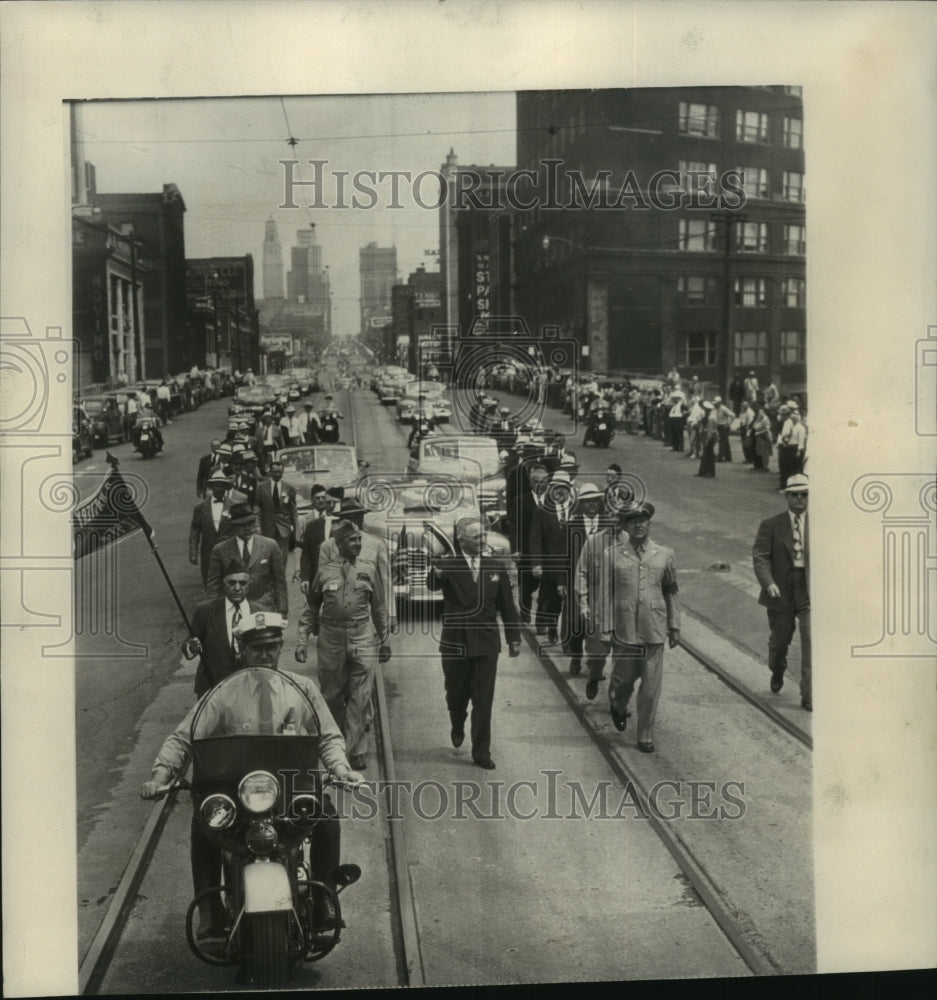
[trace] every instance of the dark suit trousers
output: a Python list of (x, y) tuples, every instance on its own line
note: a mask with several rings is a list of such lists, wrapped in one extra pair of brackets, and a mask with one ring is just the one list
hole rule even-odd
[(794, 569), (792, 579), (792, 602), (782, 609), (767, 608), (770, 629), (769, 642), (769, 667), (772, 673), (782, 677), (787, 667), (787, 653), (794, 634), (796, 620), (800, 625), (801, 651), (801, 674), (800, 691), (803, 699), (812, 700), (812, 665), (811, 642), (810, 605), (805, 572)]
[(718, 462), (732, 462), (730, 439), (730, 429), (728, 425), (717, 426), (719, 448), (718, 457)]
[(460, 658), (449, 656), (442, 657), (447, 702), (452, 728), (463, 730), (470, 700), (472, 705), (471, 727), (472, 755), (475, 760), (490, 756), (491, 728), (491, 719), (498, 655), (490, 654), (481, 656)]

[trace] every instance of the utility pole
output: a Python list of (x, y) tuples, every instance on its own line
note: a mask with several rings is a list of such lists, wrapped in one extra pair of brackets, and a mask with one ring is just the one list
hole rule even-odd
[(725, 352), (724, 359), (725, 383), (719, 394), (726, 396), (731, 382), (733, 366), (733, 345), (731, 325), (731, 298), (732, 292), (731, 285), (730, 258), (732, 226), (747, 221), (747, 215), (734, 212), (725, 211), (720, 213), (710, 213), (709, 218), (724, 224), (723, 282), (723, 321)]
[(144, 379), (143, 356), (143, 336), (139, 321), (138, 296), (136, 277), (136, 251), (137, 243), (131, 232), (128, 236), (130, 247), (132, 299), (131, 303), (135, 345), (136, 350), (135, 381), (140, 382)]

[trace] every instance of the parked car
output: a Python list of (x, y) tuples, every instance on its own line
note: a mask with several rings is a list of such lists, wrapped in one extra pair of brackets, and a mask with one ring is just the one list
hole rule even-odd
[(497, 443), (493, 437), (471, 435), (434, 434), (422, 440), (411, 450), (406, 474), (414, 478), (453, 477), (475, 487), (478, 493), (480, 508), (483, 514), (502, 514), (506, 507), (506, 485)]
[(410, 378), (408, 373), (399, 370), (386, 372), (378, 382), (377, 391), (382, 405), (390, 405), (396, 403), (400, 397), (406, 383)]
[(330, 444), (300, 446), (282, 449), (277, 453), (278, 461), (282, 462), (284, 467), (283, 481), (295, 488), (298, 514), (296, 536), (299, 541), (312, 508), (310, 492), (313, 485), (320, 484), (327, 488), (339, 487), (351, 496), (369, 463), (359, 460), (355, 446)]
[(126, 430), (123, 412), (115, 394), (97, 396), (81, 397), (80, 402), (91, 422), (95, 446), (103, 447), (123, 443), (126, 438)]
[[(441, 591), (429, 591), (426, 586), (426, 574), (434, 559), (441, 555), (455, 552), (455, 524), (463, 518), (481, 516), (478, 494), (474, 486), (455, 477), (433, 476), (428, 478), (401, 477), (398, 482), (381, 477), (380, 488), (386, 490), (391, 502), (387, 508), (364, 515), (364, 531), (383, 540), (387, 545), (391, 563), (394, 592), (399, 601), (436, 602), (442, 599)], [(508, 538), (497, 532), (489, 532), (487, 538), (488, 553), (508, 557), (511, 552)], [(366, 479), (359, 488), (359, 502), (367, 508)]]
[(74, 404), (73, 409), (73, 446), (72, 455), (74, 464), (83, 457), (92, 457), (94, 446), (94, 439), (92, 423), (85, 410), (80, 404)]

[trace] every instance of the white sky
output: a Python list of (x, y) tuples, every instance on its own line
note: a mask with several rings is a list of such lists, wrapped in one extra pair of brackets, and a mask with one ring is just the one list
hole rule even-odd
[[(340, 335), (358, 332), (359, 298), (358, 249), (373, 240), (381, 246), (396, 245), (400, 281), (421, 263), (436, 270), (437, 258), (424, 256), (423, 250), (438, 249), (438, 211), (418, 207), (408, 182), (400, 180), (399, 209), (391, 209), (391, 180), (376, 184), (380, 199), (374, 209), (335, 208), (310, 210), (311, 188), (295, 187), (296, 209), (283, 209), (285, 169), (277, 160), (296, 158), (295, 179), (312, 179), (308, 159), (328, 159), (326, 170), (412, 171), (438, 170), (452, 146), (460, 163), (513, 165), (516, 154), (514, 92), (487, 94), (440, 94), (264, 98), (110, 101), (83, 105), (84, 157), (95, 165), (98, 192), (160, 192), (164, 183), (176, 183), (184, 199), (187, 258), (253, 254), (255, 267), (255, 297), (262, 298), (262, 250), (265, 222), (271, 216), (277, 221), (286, 275), (296, 231), (314, 221), (333, 292), (333, 330)], [(420, 188), (424, 203), (435, 204), (438, 189), (430, 179)], [(328, 205), (336, 203), (335, 182), (326, 176), (322, 196)], [(300, 140), (293, 153), (286, 141), (290, 134)], [(354, 194), (349, 177), (345, 202)]]

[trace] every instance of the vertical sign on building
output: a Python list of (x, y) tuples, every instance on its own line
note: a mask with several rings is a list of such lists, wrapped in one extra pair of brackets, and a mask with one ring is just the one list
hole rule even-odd
[(490, 254), (486, 251), (475, 251), (474, 285), (475, 319), (487, 320), (490, 315)]

